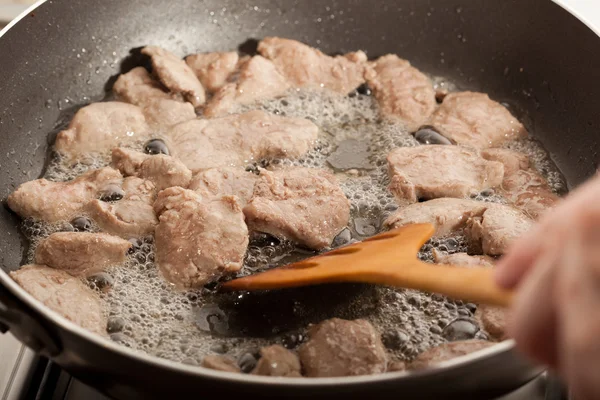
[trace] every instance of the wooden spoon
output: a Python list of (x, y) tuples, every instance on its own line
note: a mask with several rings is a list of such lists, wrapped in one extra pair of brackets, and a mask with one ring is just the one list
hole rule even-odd
[(286, 288), (337, 282), (361, 282), (412, 289), (441, 294), (454, 299), (503, 307), (510, 306), (513, 294), (497, 286), (493, 280), (491, 268), (479, 267), (466, 267), (425, 263), (416, 258), (421, 247), (431, 238), (435, 230), (431, 224), (413, 224), (383, 233), (354, 244), (346, 246), (291, 264), (249, 276), (231, 280), (221, 285), (221, 290), (229, 291), (242, 290), (247, 291)]

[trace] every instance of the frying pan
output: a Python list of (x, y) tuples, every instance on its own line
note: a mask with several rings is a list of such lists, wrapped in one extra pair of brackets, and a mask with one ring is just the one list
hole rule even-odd
[[(297, 39), (332, 54), (364, 48), (371, 58), (388, 53), (396, 53), (427, 73), (448, 77), (462, 88), (487, 92), (496, 100), (508, 102), (535, 135), (541, 139), (573, 189), (595, 172), (600, 124), (599, 106), (596, 94), (600, 92), (600, 38), (582, 22), (556, 4), (546, 0), (519, 0), (495, 2), (412, 0), (326, 0), (254, 0), (248, 3), (232, 0), (182, 0), (174, 2), (155, 0), (106, 0), (94, 2), (82, 0), (55, 0), (38, 4), (0, 37), (0, 167), (0, 194), (3, 199), (19, 184), (40, 176), (56, 127), (72, 114), (73, 108), (102, 99), (117, 75), (141, 63), (131, 50), (149, 44), (164, 46), (182, 56), (193, 52), (235, 49), (249, 39), (273, 35)], [(19, 231), (19, 219), (5, 207), (0, 208), (0, 255), (2, 262), (0, 300), (0, 329), (10, 332), (32, 349), (49, 358), (82, 381), (111, 396), (124, 399), (179, 398), (189, 391), (199, 396), (215, 393), (268, 397), (354, 398), (394, 396), (409, 398), (487, 398), (505, 393), (529, 381), (542, 370), (515, 354), (513, 341), (506, 341), (484, 351), (448, 362), (439, 369), (414, 374), (398, 373), (363, 377), (314, 379), (270, 378), (217, 372), (151, 357), (96, 337), (49, 311), (18, 287), (6, 274), (21, 264), (26, 245)]]

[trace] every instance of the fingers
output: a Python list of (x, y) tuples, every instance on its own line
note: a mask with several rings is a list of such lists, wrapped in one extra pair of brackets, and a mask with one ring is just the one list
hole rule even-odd
[(558, 339), (561, 351), (559, 357), (560, 369), (573, 391), (574, 397), (579, 400), (594, 399), (600, 398), (600, 383), (598, 379), (598, 367), (600, 363), (600, 315), (598, 311), (600, 304), (600, 224), (593, 224), (593, 220), (582, 226), (578, 224), (578, 229), (571, 229), (570, 239), (565, 245), (561, 268), (558, 275), (559, 283), (556, 295), (559, 299), (557, 313), (561, 328)]
[(539, 256), (542, 244), (539, 233), (540, 228), (536, 227), (522, 238), (516, 241), (511, 247), (504, 257), (501, 258), (495, 267), (494, 276), (496, 283), (500, 286), (507, 289), (511, 289), (517, 286)]
[(540, 255), (529, 273), (520, 285), (511, 314), (509, 318), (508, 331), (509, 335), (515, 339), (518, 349), (536, 361), (552, 367), (557, 366), (557, 350), (556, 346), (557, 330), (557, 318), (554, 299), (554, 293), (558, 247), (552, 246), (544, 246), (543, 252), (539, 249)]

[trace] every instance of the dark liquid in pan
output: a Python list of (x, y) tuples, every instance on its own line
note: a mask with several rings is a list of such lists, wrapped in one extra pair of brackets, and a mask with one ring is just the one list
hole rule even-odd
[[(293, 349), (304, 340), (307, 325), (330, 317), (367, 319), (381, 332), (390, 353), (396, 359), (407, 360), (430, 347), (445, 341), (443, 330), (454, 319), (472, 317), (474, 306), (410, 290), (400, 290), (361, 284), (339, 284), (257, 293), (214, 294), (214, 284), (203, 289), (183, 293), (175, 292), (158, 274), (154, 261), (154, 245), (149, 237), (136, 251), (125, 265), (109, 269), (107, 278), (113, 286), (101, 295), (110, 314), (109, 331), (113, 340), (140, 351), (177, 361), (198, 364), (205, 355), (219, 353), (238, 357), (247, 352), (255, 353), (262, 345), (279, 343)], [(259, 108), (281, 115), (310, 118), (322, 129), (319, 147), (298, 162), (271, 160), (270, 163), (282, 163), (330, 169), (336, 173), (351, 204), (352, 219), (346, 231), (335, 240), (337, 246), (381, 232), (383, 220), (398, 207), (388, 189), (386, 157), (391, 149), (401, 146), (416, 146), (420, 144), (400, 126), (379, 121), (377, 105), (370, 96), (359, 94), (347, 97), (325, 95), (302, 91), (293, 91), (285, 98), (264, 102)], [(311, 256), (316, 253), (262, 235), (253, 239), (248, 250), (243, 274), (249, 274)], [(535, 166), (547, 177), (553, 190), (562, 195), (567, 187), (548, 155), (538, 143), (530, 139), (508, 144), (508, 147), (527, 153)], [(465, 238), (457, 236), (430, 241), (419, 254), (422, 259), (431, 261), (431, 249), (452, 253), (467, 250)], [(64, 229), (64, 224), (49, 226), (25, 222), (25, 231), (32, 241), (31, 255), (38, 240), (54, 231)], [(46, 177), (52, 180), (67, 180), (83, 172), (53, 163), (48, 169)], [(476, 197), (481, 201), (505, 202), (501, 196), (487, 192)], [(93, 168), (108, 165), (108, 160), (99, 159)], [(479, 332), (476, 337), (486, 338), (485, 332)]]

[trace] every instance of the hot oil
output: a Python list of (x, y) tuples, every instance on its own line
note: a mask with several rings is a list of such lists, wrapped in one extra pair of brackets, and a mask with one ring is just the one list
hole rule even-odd
[[(319, 286), (268, 292), (217, 294), (212, 284), (196, 291), (178, 292), (160, 276), (154, 261), (155, 251), (152, 237), (137, 243), (126, 265), (109, 269), (111, 288), (99, 293), (109, 312), (109, 332), (113, 340), (134, 349), (176, 361), (198, 364), (206, 354), (227, 354), (237, 358), (247, 352), (255, 354), (261, 346), (277, 342), (294, 349), (305, 339), (307, 325), (333, 317), (350, 319), (364, 318), (372, 322), (381, 333), (393, 358), (407, 360), (424, 350), (445, 341), (442, 328), (458, 317), (472, 317), (473, 306), (439, 296), (412, 291), (361, 284), (346, 284)], [(284, 164), (328, 169), (336, 175), (351, 204), (351, 221), (347, 230), (333, 243), (337, 246), (360, 240), (382, 231), (382, 223), (398, 206), (387, 189), (388, 179), (386, 156), (395, 147), (420, 145), (401, 125), (379, 120), (377, 106), (373, 98), (366, 95), (345, 96), (327, 95), (303, 91), (294, 91), (284, 98), (263, 102), (259, 108), (278, 115), (309, 118), (320, 127), (321, 133), (316, 149), (298, 161), (270, 160), (260, 165), (271, 169)], [(312, 256), (316, 253), (267, 236), (252, 237), (241, 276)], [(565, 187), (560, 175), (540, 145), (531, 139), (512, 143), (508, 146), (531, 155), (534, 166), (547, 176), (553, 189), (558, 193), (564, 193)], [(452, 253), (468, 251), (466, 238), (457, 236), (429, 241), (418, 255), (423, 261), (433, 261), (432, 252)], [(65, 224), (45, 226), (28, 222), (25, 231), (32, 241), (31, 256), (39, 239), (55, 231), (67, 229)], [(60, 181), (71, 179), (85, 171), (86, 167), (68, 168), (56, 162), (51, 164), (46, 175), (48, 179)], [(506, 202), (499, 194), (489, 191), (476, 196), (479, 201)], [(96, 168), (108, 165), (108, 158), (98, 158), (91, 167)]]

